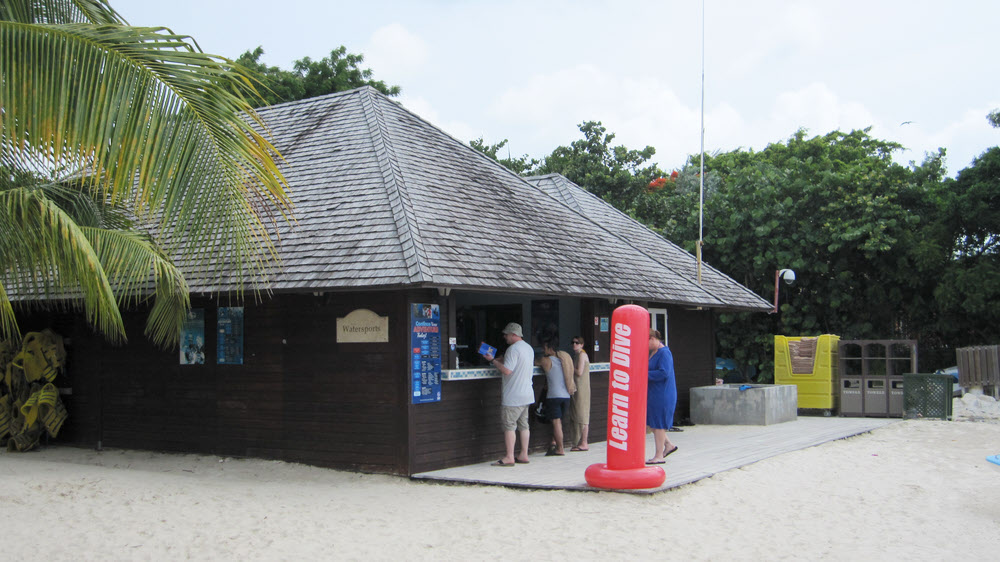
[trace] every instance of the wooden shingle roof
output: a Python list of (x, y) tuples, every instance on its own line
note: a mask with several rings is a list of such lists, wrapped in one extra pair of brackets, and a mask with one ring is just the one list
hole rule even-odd
[[(602, 209), (574, 184), (547, 176), (529, 182), (417, 116), (369, 86), (354, 90), (268, 107), (258, 111), (285, 161), (282, 168), (290, 187), (296, 223), (281, 226), (277, 243), (282, 262), (267, 283), (273, 291), (310, 291), (420, 287), (645, 300), (682, 305), (763, 310), (771, 305), (713, 269), (715, 284), (699, 286), (688, 274), (690, 255), (629, 219), (623, 222), (613, 209)], [(226, 291), (226, 282), (202, 282), (190, 280), (194, 292)], [(639, 230), (645, 231), (641, 248), (628, 240)], [(627, 226), (628, 234), (616, 230)]]
[[(678, 274), (697, 284), (697, 260), (694, 256), (560, 174), (525, 177), (529, 182), (564, 202), (568, 206), (575, 209), (602, 225), (610, 231), (623, 235), (639, 251), (655, 259)], [(734, 308), (753, 310), (771, 309), (771, 305), (755, 293), (702, 261), (702, 287)]]

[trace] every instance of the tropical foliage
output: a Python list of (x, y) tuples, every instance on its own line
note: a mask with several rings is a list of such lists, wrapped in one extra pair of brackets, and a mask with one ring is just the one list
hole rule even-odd
[(526, 175), (531, 173), (539, 165), (539, 160), (530, 158), (526, 154), (519, 157), (512, 157), (509, 153), (509, 148), (507, 158), (500, 157), (499, 153), (504, 147), (508, 145), (508, 139), (504, 139), (500, 142), (492, 145), (487, 145), (482, 137), (481, 137), (470, 142), (470, 146), (496, 161), (515, 173), (521, 175)]
[(614, 138), (598, 121), (581, 124), (583, 139), (558, 148), (529, 173), (560, 173), (694, 253), (699, 235), (699, 192), (704, 191), (704, 260), (767, 299), (773, 296), (776, 269), (791, 268), (798, 274), (795, 286), (782, 286), (778, 314), (720, 313), (717, 334), (719, 355), (736, 359), (746, 372), (757, 371), (767, 378), (773, 371), (773, 335), (816, 335), (829, 332), (847, 339), (917, 339), (922, 370), (954, 365), (956, 347), (996, 343), (1000, 334), (1000, 224), (1000, 148), (990, 149), (953, 179), (946, 177), (944, 150), (928, 155), (922, 164), (899, 165), (892, 157), (902, 146), (872, 137), (867, 129), (808, 137), (803, 130), (760, 151), (742, 150), (706, 155), (704, 182), (700, 176), (699, 156), (692, 157), (684, 168), (667, 175), (648, 162), (654, 149), (635, 150), (611, 144)]
[(630, 149), (622, 145), (612, 146), (615, 133), (609, 133), (600, 121), (587, 121), (579, 126), (584, 138), (573, 142), (569, 145), (556, 148), (549, 156), (545, 157), (535, 173), (540, 174), (559, 173), (619, 208), (628, 212), (633, 208), (641, 194), (645, 192), (650, 182), (663, 175), (657, 166), (648, 163), (655, 153), (655, 148), (647, 146), (641, 150)]
[(115, 342), (125, 338), (119, 308), (152, 298), (154, 305), (145, 331), (158, 345), (175, 345), (188, 304), (187, 285), (172, 257), (181, 255), (185, 266), (210, 282), (226, 267), (237, 278), (263, 279), (273, 258), (272, 222), (287, 216), (290, 204), (276, 155), (247, 99), (256, 95), (250, 73), (226, 59), (200, 52), (190, 38), (163, 28), (129, 26), (104, 0), (10, 0), (0, 3), (0, 321), (0, 340), (19, 334), (11, 301), (49, 305), (61, 300), (83, 309), (90, 324)]
[(388, 86), (385, 82), (372, 79), (373, 70), (360, 67), (364, 60), (363, 55), (347, 53), (344, 46), (332, 50), (329, 57), (314, 61), (308, 57), (295, 61), (292, 72), (274, 66), (270, 67), (259, 61), (264, 52), (260, 45), (252, 51), (246, 51), (236, 59), (237, 63), (255, 73), (264, 85), (259, 90), (264, 104), (269, 105), (314, 97), (369, 85), (388, 96), (397, 96), (401, 91), (400, 86)]
[[(789, 267), (797, 272), (795, 286), (782, 286), (778, 315), (722, 314), (718, 325), (719, 353), (766, 373), (772, 372), (773, 334), (800, 335), (836, 334), (848, 339), (917, 339), (922, 369), (953, 365), (955, 347), (987, 343), (1000, 337), (998, 314), (985, 303), (997, 302), (1000, 270), (996, 242), (1000, 225), (995, 211), (1000, 190), (1000, 150), (992, 149), (954, 180), (945, 178), (944, 151), (930, 155), (919, 165), (902, 166), (891, 160), (900, 145), (871, 137), (867, 129), (807, 138), (804, 130), (759, 152), (742, 150), (706, 156), (705, 231), (705, 260), (761, 295), (772, 296), (775, 270)], [(677, 187), (645, 194), (635, 209), (639, 218), (660, 226), (667, 237), (692, 249), (698, 236), (697, 191), (693, 182), (678, 182)], [(698, 163), (694, 157), (679, 177), (697, 178)]]

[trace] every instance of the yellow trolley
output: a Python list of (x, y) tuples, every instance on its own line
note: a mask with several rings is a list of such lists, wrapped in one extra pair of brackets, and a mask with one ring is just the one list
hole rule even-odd
[(775, 384), (793, 384), (797, 386), (798, 398), (798, 408), (825, 410), (828, 415), (836, 411), (839, 394), (836, 387), (838, 383), (838, 343), (840, 338), (836, 335), (825, 334), (817, 337), (790, 337), (775, 335), (774, 362)]

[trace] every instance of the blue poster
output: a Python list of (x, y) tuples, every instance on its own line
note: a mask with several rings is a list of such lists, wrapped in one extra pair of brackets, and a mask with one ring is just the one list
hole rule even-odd
[(413, 303), (411, 307), (411, 361), (412, 403), (417, 404), (441, 401), (441, 342), (439, 305)]
[(217, 330), (217, 364), (243, 365), (243, 349), (244, 307), (218, 307)]
[(180, 365), (205, 364), (205, 356), (204, 309), (194, 308), (189, 311), (181, 329), (180, 348)]

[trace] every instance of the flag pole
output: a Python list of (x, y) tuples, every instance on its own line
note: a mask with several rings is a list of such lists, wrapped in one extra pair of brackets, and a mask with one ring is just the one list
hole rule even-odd
[(701, 111), (700, 144), (699, 205), (699, 236), (696, 249), (697, 259), (697, 282), (702, 285), (702, 255), (704, 222), (703, 218), (704, 194), (704, 135), (705, 131), (704, 116), (705, 68), (705, 2), (702, 0), (702, 39), (701, 92)]

